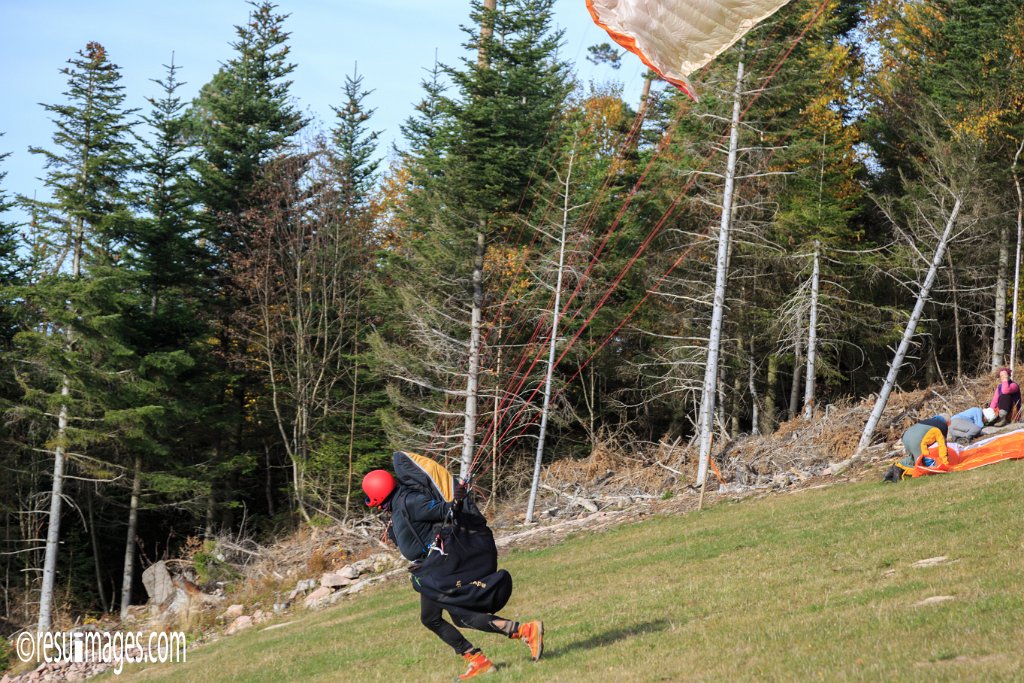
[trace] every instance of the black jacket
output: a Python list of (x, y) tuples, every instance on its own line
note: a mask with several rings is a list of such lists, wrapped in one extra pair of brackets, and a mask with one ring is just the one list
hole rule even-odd
[(389, 534), (406, 560), (415, 561), (424, 558), (439, 532), (451, 505), (436, 499), (421, 490), (399, 484), (391, 498), (392, 525)]
[(393, 458), (397, 486), (390, 499), (392, 522), (389, 534), (405, 558), (411, 561), (423, 560), (453, 508), (425, 471), (417, 465), (411, 454), (395, 452)]

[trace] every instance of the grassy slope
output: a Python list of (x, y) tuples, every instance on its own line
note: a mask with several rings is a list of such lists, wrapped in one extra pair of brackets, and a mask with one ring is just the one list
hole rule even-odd
[[(540, 663), (530, 663), (525, 645), (489, 634), (466, 634), (503, 668), (491, 681), (869, 681), (1018, 680), (1024, 665), (1024, 561), (1024, 463), (1011, 461), (964, 473), (897, 484), (864, 483), (719, 504), (701, 513), (654, 519), (596, 534), (582, 533), (553, 548), (512, 553), (501, 560), (516, 579), (515, 595), (504, 612), (508, 617), (546, 620), (546, 654)], [(462, 670), (461, 661), (418, 623), (418, 596), (405, 581), (378, 588), (320, 613), (296, 613), (288, 626), (268, 631), (249, 631), (188, 653), (188, 663), (124, 672), (121, 679), (153, 681), (447, 681)], [(938, 567), (913, 568), (914, 561), (944, 555), (951, 559)], [(952, 600), (930, 605), (915, 604), (932, 596), (954, 596)]]

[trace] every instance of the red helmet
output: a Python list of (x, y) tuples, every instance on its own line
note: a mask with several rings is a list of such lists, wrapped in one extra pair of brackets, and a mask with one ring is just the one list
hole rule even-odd
[(376, 507), (384, 503), (394, 490), (396, 485), (395, 480), (391, 473), (385, 470), (377, 469), (369, 472), (365, 475), (362, 481), (361, 486), (366, 496), (364, 503), (371, 507)]

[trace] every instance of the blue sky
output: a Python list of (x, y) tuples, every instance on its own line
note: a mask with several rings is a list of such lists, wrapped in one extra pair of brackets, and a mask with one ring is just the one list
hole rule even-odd
[[(52, 148), (53, 125), (39, 103), (62, 103), (67, 78), (58, 72), (89, 41), (101, 42), (120, 69), (129, 107), (146, 107), (145, 98), (159, 95), (158, 87), (148, 79), (162, 78), (173, 53), (180, 79), (188, 83), (179, 92), (189, 100), (231, 55), (235, 24), (244, 23), (249, 7), (243, 0), (0, 0), (0, 133), (0, 153), (11, 152), (0, 168), (8, 173), (2, 187), (10, 194), (43, 195), (41, 159), (26, 152), (29, 145)], [(345, 77), (357, 68), (371, 94), (365, 102), (376, 111), (370, 126), (379, 131), (382, 154), (401, 141), (399, 128), (423, 93), (420, 83), (434, 60), (454, 65), (465, 53), (460, 25), (468, 23), (469, 0), (279, 0), (277, 10), (290, 15), (285, 27), (291, 34), (292, 62), (296, 64), (292, 92), (300, 108), (319, 122), (331, 122), (331, 106), (340, 104)], [(607, 35), (592, 23), (584, 0), (556, 0), (556, 23), (565, 30), (563, 55), (583, 81), (620, 81), (629, 100), (639, 99), (643, 69), (638, 59), (627, 54), (619, 71), (593, 67), (586, 60), (587, 46), (608, 41)]]

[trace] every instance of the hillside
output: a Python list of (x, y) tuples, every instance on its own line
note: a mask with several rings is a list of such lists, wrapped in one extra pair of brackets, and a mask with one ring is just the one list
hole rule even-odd
[[(811, 419), (785, 422), (774, 435), (725, 439), (714, 455), (723, 481), (711, 477), (700, 513), (701, 492), (690, 484), (696, 467), (694, 449), (666, 442), (644, 446), (604, 441), (585, 460), (557, 459), (545, 469), (535, 525), (524, 526), (525, 496), (487, 506), (507, 566), (518, 586), (507, 612), (511, 618), (543, 618), (548, 624), (549, 650), (540, 668), (528, 667), (515, 646), (484, 634), (474, 640), (498, 658), (510, 680), (575, 680), (576, 671), (591, 671), (591, 657), (623, 680), (719, 679), (715, 651), (740, 659), (741, 678), (787, 680), (786, 668), (833, 680), (908, 677), (890, 644), (903, 642), (904, 633), (942, 633), (963, 622), (976, 635), (964, 649), (921, 651), (920, 662), (946, 662), (951, 671), (970, 658), (983, 657), (987, 679), (998, 678), (1017, 655), (1004, 662), (999, 625), (1011, 624), (1022, 605), (1002, 592), (1020, 573), (1011, 559), (1023, 542), (1011, 531), (1022, 508), (1020, 463), (1005, 463), (973, 472), (893, 485), (880, 483), (883, 468), (899, 450), (898, 436), (914, 419), (983, 402), (990, 380), (981, 378), (957, 385), (894, 394), (881, 423), (879, 438), (862, 463), (839, 476), (829, 475), (829, 464), (850, 456), (871, 401), (831, 406)], [(343, 525), (302, 531), (273, 545), (235, 544), (224, 538), (218, 552), (236, 550), (226, 593), (178, 624), (150, 607), (134, 607), (131, 629), (185, 629), (190, 635), (189, 663), (126, 673), (141, 680), (197, 680), (214, 670), (214, 680), (235, 680), (230, 663), (238, 659), (242, 680), (385, 680), (398, 669), (400, 680), (432, 679), (460, 667), (418, 622), (418, 601), (392, 559), (381, 554), (379, 519), (368, 517)], [(304, 610), (306, 587), (281, 610), (285, 595), (297, 585), (315, 586), (322, 573), (340, 570), (358, 557), (365, 568), (358, 596), (338, 592), (314, 606), (322, 611)], [(876, 669), (865, 657), (853, 668), (842, 654), (850, 638), (884, 643)], [(665, 651), (669, 673), (633, 671), (631, 661), (646, 648), (656, 657)], [(244, 634), (229, 626), (237, 614), (253, 615)], [(814, 657), (784, 655), (778, 633), (795, 652), (816, 651)], [(218, 617), (232, 603), (241, 610), (229, 618)], [(921, 680), (935, 680), (935, 672), (925, 666)], [(739, 611), (747, 598), (758, 614)], [(623, 627), (612, 628), (619, 616), (628, 617)], [(71, 670), (50, 671), (60, 681)], [(199, 565), (196, 556), (176, 566)], [(360, 669), (356, 679), (338, 672)], [(944, 604), (917, 605), (931, 597)], [(942, 635), (934, 644), (958, 642)], [(313, 651), (311, 663), (297, 663)]]
[[(482, 633), (475, 639), (502, 668), (499, 681), (845, 680), (1015, 680), (1024, 665), (1024, 603), (1018, 589), (1024, 574), (1019, 558), (1024, 545), (1018, 522), (1024, 512), (1022, 464), (1010, 461), (971, 472), (891, 485), (870, 481), (718, 503), (699, 514), (663, 515), (597, 533), (581, 533), (547, 549), (510, 551), (502, 563), (515, 575), (516, 588), (507, 615), (546, 620), (546, 656), (531, 664), (521, 644)], [(123, 681), (340, 681), (451, 680), (462, 663), (418, 623), (418, 599), (403, 579), (380, 587), (321, 612), (300, 614), (190, 652), (187, 663), (123, 673)]]

